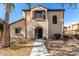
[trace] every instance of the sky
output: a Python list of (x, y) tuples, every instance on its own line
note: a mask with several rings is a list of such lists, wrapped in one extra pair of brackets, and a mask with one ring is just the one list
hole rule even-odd
[[(64, 17), (64, 25), (66, 26), (70, 24), (77, 23), (79, 22), (79, 4), (77, 4), (77, 8), (73, 7), (75, 8), (72, 7), (68, 8), (70, 7), (66, 4), (64, 4), (64, 10), (65, 8)], [(28, 9), (28, 6), (24, 3), (18, 3), (14, 4), (15, 6), (14, 10), (13, 8), (11, 13), (10, 16), (10, 22), (9, 20), (10, 23), (14, 22), (23, 18), (23, 13), (22, 15), (23, 11), (21, 10), (26, 9)], [(32, 2), (31, 7), (33, 7), (40, 4), (41, 5), (49, 9), (61, 9), (61, 7), (62, 9), (61, 4), (53, 3), (42, 3), (36, 4), (38, 3), (33, 3)], [(5, 14), (5, 5), (4, 4), (0, 4), (0, 18), (4, 20)]]

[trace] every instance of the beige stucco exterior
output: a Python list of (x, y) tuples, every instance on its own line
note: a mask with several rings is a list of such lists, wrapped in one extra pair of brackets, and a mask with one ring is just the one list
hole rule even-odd
[[(26, 27), (27, 34), (27, 38), (35, 38), (35, 30), (37, 27), (41, 27), (43, 32), (42, 36), (44, 37), (51, 38), (52, 38), (53, 34), (57, 33), (61, 33), (59, 34), (63, 35), (63, 31), (64, 19), (64, 10), (53, 10), (49, 11), (48, 9), (41, 6), (38, 6), (31, 9), (32, 10), (27, 10), (23, 12), (23, 16), (24, 18), (25, 20), (23, 20), (18, 22), (11, 25), (10, 28), (11, 37), (12, 37), (16, 36), (14, 32), (15, 27), (21, 27), (22, 28), (22, 32), (20, 32), (24, 35), (22, 36), (25, 37), (25, 21), (26, 19)], [(35, 11), (36, 10), (44, 10), (45, 11), (46, 19), (42, 19), (38, 18), (37, 19), (33, 19), (33, 11)], [(57, 17), (57, 24), (53, 24), (52, 21), (52, 16), (53, 16), (56, 15)]]
[[(49, 27), (48, 25), (49, 33), (49, 38), (52, 38), (53, 34), (57, 33), (61, 33), (59, 34), (63, 35), (63, 28), (64, 22), (63, 11), (49, 11), (48, 14), (48, 21), (49, 25), (48, 23)], [(53, 15), (57, 15), (57, 24), (52, 24), (52, 16), (55, 16)]]
[[(34, 14), (32, 14), (34, 10), (45, 10), (46, 13), (47, 13), (47, 9), (41, 7), (37, 7), (33, 9), (32, 10), (27, 12), (26, 10), (27, 18), (26, 16), (27, 20), (26, 18), (27, 22), (27, 38), (35, 38), (35, 28), (39, 26), (41, 26), (43, 30), (43, 38), (45, 35), (48, 39), (48, 21), (47, 17), (45, 17), (47, 18), (42, 21), (34, 21), (37, 19), (32, 19), (32, 15)], [(37, 20), (39, 20), (38, 18)], [(47, 15), (47, 14), (46, 14), (46, 15)]]
[[(20, 21), (18, 21), (14, 23), (10, 24), (10, 38), (25, 38), (25, 20), (23, 19)], [(21, 28), (21, 33), (20, 34), (16, 34), (15, 32), (15, 28)]]

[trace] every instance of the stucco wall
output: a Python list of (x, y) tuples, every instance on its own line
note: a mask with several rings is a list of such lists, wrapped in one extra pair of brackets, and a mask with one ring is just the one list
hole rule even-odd
[[(25, 24), (24, 20), (22, 20), (20, 21), (10, 25), (10, 38), (25, 38), (25, 25), (23, 24)], [(17, 28), (20, 27), (21, 29), (21, 33), (19, 34), (15, 34), (15, 28)]]
[[(48, 25), (49, 33), (49, 38), (52, 38), (53, 36), (53, 34), (57, 33), (61, 33), (59, 34), (63, 35), (63, 30), (64, 20), (63, 11), (48, 11), (48, 20), (49, 24), (48, 22), (49, 26)], [(57, 24), (53, 24), (52, 22), (52, 18), (55, 14), (57, 17)]]
[[(64, 15), (63, 11), (47, 11), (47, 9), (42, 7), (37, 7), (32, 9), (30, 10), (32, 11), (26, 11), (25, 14), (23, 12), (23, 16), (26, 20), (27, 32), (27, 38), (35, 38), (35, 28), (39, 26), (42, 27), (43, 31), (43, 37), (52, 38), (53, 34), (57, 33), (61, 33), (59, 34), (63, 35), (63, 28), (64, 22), (64, 18), (63, 13)], [(10, 26), (10, 34), (11, 38), (24, 38), (25, 36), (25, 21), (23, 20), (21, 21), (20, 21), (11, 25)], [(41, 21), (37, 21), (34, 19), (32, 17), (33, 14), (31, 13), (35, 10), (45, 10), (46, 14), (46, 19), (42, 19)], [(19, 36), (15, 34), (15, 28), (17, 27), (21, 27), (22, 29), (21, 33), (22, 35), (23, 36)], [(53, 15), (57, 15), (57, 24), (52, 24), (52, 17)], [(38, 18), (37, 20), (39, 20)]]
[[(27, 20), (26, 18), (27, 22), (27, 38), (35, 38), (35, 28), (39, 26), (42, 27), (43, 31), (43, 37), (47, 37), (48, 39), (48, 20), (46, 16), (46, 19), (42, 19), (40, 22), (38, 18), (37, 20), (39, 21), (37, 21), (34, 19), (32, 19), (33, 14), (31, 13), (35, 10), (45, 10), (46, 13), (47, 13), (47, 9), (40, 7), (36, 7), (38, 8), (34, 8), (30, 11), (26, 11), (27, 18), (26, 16)], [(47, 14), (46, 14), (46, 15), (47, 15)]]

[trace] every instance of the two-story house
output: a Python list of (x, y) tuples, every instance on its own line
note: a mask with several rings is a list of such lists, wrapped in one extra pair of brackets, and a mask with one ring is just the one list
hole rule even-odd
[(11, 24), (10, 25), (10, 32), (11, 38), (26, 38), (24, 37), (29, 38), (44, 38), (42, 37), (52, 38), (52, 36), (56, 33), (61, 33), (59, 34), (63, 35), (63, 31), (64, 21), (64, 10), (62, 9), (49, 9), (40, 5), (39, 5), (37, 6), (36, 6), (32, 8), (29, 10), (23, 10), (23, 15), (24, 19), (22, 19)]

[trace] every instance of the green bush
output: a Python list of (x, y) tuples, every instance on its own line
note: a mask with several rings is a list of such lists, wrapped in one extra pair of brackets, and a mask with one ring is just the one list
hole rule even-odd
[(60, 39), (61, 38), (61, 34), (57, 33), (55, 34), (54, 35), (54, 39)]
[(42, 38), (45, 40), (47, 40), (47, 37)]
[(74, 37), (79, 40), (79, 34), (75, 34)]
[(19, 49), (20, 47), (15, 44), (11, 44), (10, 49), (15, 50)]
[(68, 41), (69, 39), (69, 35), (63, 35), (63, 37), (64, 41)]
[(14, 43), (12, 43), (10, 47), (11, 50), (15, 50), (23, 48), (25, 46), (19, 46), (18, 44)]
[(71, 34), (67, 36), (69, 36), (69, 39), (73, 39), (75, 37), (73, 36), (75, 35)]
[(24, 41), (20, 41), (19, 44), (26, 44), (28, 42)]

